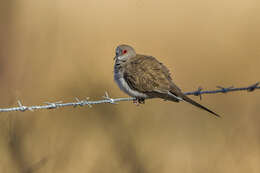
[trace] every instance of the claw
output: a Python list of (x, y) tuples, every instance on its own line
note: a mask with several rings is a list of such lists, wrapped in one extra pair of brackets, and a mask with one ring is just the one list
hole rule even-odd
[(145, 104), (145, 99), (143, 98), (139, 98), (137, 99), (140, 104)]
[(139, 106), (141, 104), (145, 104), (145, 99), (143, 98), (137, 98), (133, 100), (133, 103), (137, 105), (135, 106)]
[(139, 105), (138, 99), (134, 99), (136, 100), (133, 100), (133, 102), (136, 106), (140, 106)]

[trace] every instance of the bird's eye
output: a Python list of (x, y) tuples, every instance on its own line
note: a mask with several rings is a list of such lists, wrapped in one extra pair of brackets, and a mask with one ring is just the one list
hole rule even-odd
[(127, 50), (123, 50), (123, 54), (127, 53)]

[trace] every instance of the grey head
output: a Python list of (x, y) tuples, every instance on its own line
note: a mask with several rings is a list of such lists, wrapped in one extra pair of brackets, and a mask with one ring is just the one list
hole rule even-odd
[(113, 58), (117, 61), (127, 61), (128, 59), (136, 56), (136, 52), (135, 51), (131, 46), (124, 44), (117, 46), (116, 50), (115, 54), (116, 52), (116, 56)]

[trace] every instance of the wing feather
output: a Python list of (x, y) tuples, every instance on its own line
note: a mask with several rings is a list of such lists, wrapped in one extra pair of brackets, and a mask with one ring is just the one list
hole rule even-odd
[[(180, 91), (180, 90), (177, 86), (173, 84), (170, 74), (169, 70), (161, 63), (153, 57), (152, 56), (138, 55), (135, 57), (130, 59), (129, 63), (126, 63), (125, 69), (124, 72), (124, 78), (125, 80), (128, 84), (130, 88), (146, 94), (150, 96), (151, 97), (159, 97), (163, 98), (168, 99), (169, 96), (168, 92), (174, 88), (178, 91)], [(173, 98), (174, 101), (177, 101), (176, 98)]]

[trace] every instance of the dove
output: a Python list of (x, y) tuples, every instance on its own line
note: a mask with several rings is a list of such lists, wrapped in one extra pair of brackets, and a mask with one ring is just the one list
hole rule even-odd
[(114, 79), (120, 89), (130, 96), (136, 98), (136, 103), (144, 103), (146, 98), (159, 98), (170, 101), (177, 102), (184, 101), (189, 103), (214, 115), (220, 117), (218, 114), (198, 103), (190, 98), (184, 94), (181, 90), (173, 81), (170, 73), (167, 67), (157, 60), (155, 57), (146, 55), (138, 54), (135, 51), (131, 46), (124, 44), (117, 46), (115, 53), (114, 62), (115, 60), (114, 69)]

